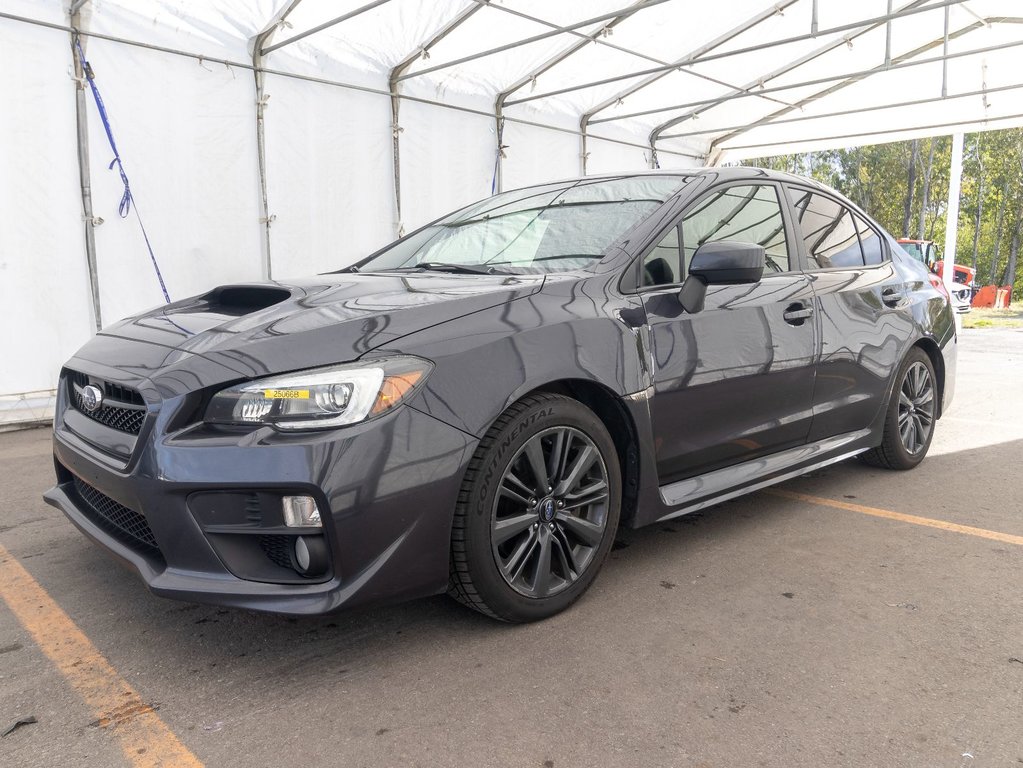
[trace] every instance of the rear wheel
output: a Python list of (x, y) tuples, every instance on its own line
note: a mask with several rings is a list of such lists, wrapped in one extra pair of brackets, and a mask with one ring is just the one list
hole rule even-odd
[(901, 365), (887, 411), (882, 444), (863, 455), (864, 461), (871, 465), (889, 469), (903, 470), (912, 469), (922, 461), (928, 450), (932, 439), (938, 404), (937, 381), (930, 358), (920, 348), (914, 348), (908, 354)]
[(500, 417), (481, 442), (467, 472), (459, 498), (453, 526), (450, 594), (461, 602), (492, 617), (515, 622), (540, 620), (565, 609), (589, 587), (606, 557), (614, 538), (620, 513), (621, 479), (615, 446), (605, 426), (588, 408), (566, 396), (538, 393), (515, 403)]

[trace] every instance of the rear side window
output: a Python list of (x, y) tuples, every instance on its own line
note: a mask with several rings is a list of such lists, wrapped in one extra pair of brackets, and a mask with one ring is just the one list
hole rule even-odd
[(846, 207), (826, 196), (801, 189), (789, 188), (788, 192), (792, 201), (805, 244), (810, 268), (849, 267), (863, 266), (864, 262), (856, 227), (851, 213)]
[(854, 216), (862, 248), (864, 261), (867, 266), (878, 265), (882, 263), (885, 259), (884, 249), (879, 234), (871, 227), (859, 216)]

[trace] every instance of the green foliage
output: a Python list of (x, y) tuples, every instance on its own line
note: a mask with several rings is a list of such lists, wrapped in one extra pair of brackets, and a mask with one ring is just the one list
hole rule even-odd
[[(952, 137), (944, 137), (746, 160), (743, 165), (771, 168), (813, 178), (841, 192), (871, 215), (893, 235), (934, 240), (943, 252)], [(968, 134), (965, 138), (964, 161), (955, 262), (977, 267), (977, 283), (1003, 283), (1010, 273), (1010, 259), (1015, 251), (1018, 262), (1023, 260), (1023, 195), (1023, 128)], [(1023, 294), (1023, 262), (1014, 269), (1014, 297)], [(912, 193), (908, 196), (911, 164), (913, 169)], [(909, 203), (907, 224), (907, 195)]]

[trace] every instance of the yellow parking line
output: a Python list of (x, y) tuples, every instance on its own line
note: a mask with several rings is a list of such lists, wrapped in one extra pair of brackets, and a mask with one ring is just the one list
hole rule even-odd
[(130, 764), (138, 768), (201, 768), (202, 764), (177, 738), (155, 712), (152, 706), (144, 702), (138, 692), (123, 679), (73, 621), (5, 548), (0, 544), (0, 596), (41, 649), (96, 715), (97, 726), (107, 728), (118, 738), (121, 747)]
[(777, 496), (864, 514), (938, 529), (993, 540), (998, 542), (1023, 546), (1023, 536), (1010, 534), (934, 519), (912, 515), (830, 499), (774, 488), (763, 492)]

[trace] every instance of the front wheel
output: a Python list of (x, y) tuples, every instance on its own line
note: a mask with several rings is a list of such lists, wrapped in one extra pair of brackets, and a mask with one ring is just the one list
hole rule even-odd
[(899, 369), (895, 387), (888, 405), (881, 445), (864, 454), (862, 460), (871, 465), (889, 469), (906, 470), (916, 467), (926, 455), (932, 439), (938, 406), (938, 393), (937, 382), (932, 363), (927, 354), (918, 348), (913, 348), (907, 355)]
[(529, 396), (511, 406), (487, 432), (471, 462), (456, 507), (452, 537), (450, 594), (464, 604), (494, 618), (516, 622), (540, 620), (566, 609), (590, 586), (611, 547), (620, 515), (621, 483), (619, 462), (613, 441), (600, 418), (580, 403), (566, 396), (545, 393)]

